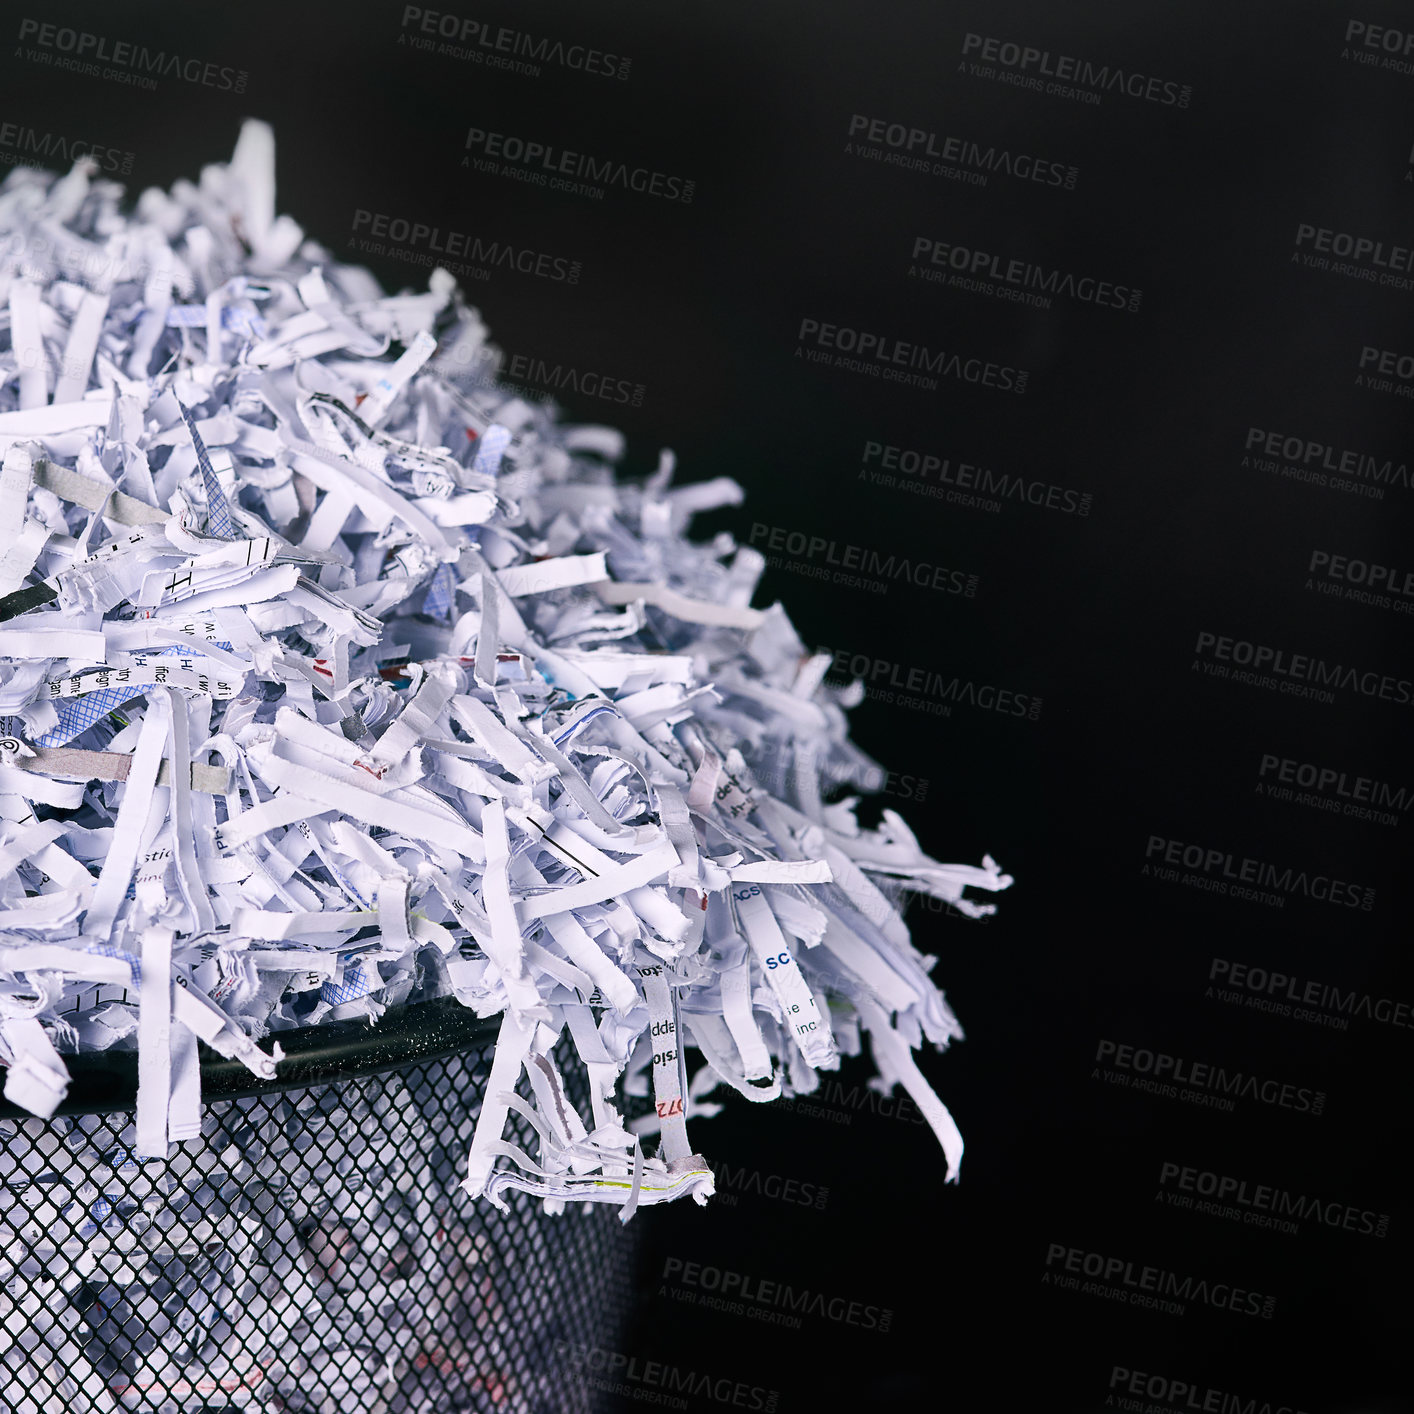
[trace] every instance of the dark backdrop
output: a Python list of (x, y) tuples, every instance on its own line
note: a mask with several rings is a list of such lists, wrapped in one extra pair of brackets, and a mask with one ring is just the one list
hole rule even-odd
[[(1395, 4), (911, 3), (482, 3), (89, 4), (20, 0), (0, 66), (3, 160), (90, 143), (136, 193), (227, 157), (243, 116), (267, 118), (279, 142), (279, 204), (343, 259), (366, 263), (390, 286), (423, 285), (430, 261), (451, 262), (523, 384), (628, 434), (630, 475), (673, 446), (684, 479), (731, 474), (748, 490), (745, 506), (707, 518), (775, 555), (759, 602), (784, 599), (803, 637), (872, 684), (854, 733), (890, 773), (882, 803), (903, 812), (934, 857), (974, 861), (990, 850), (1018, 880), (985, 924), (916, 905), (909, 920), (969, 1035), (923, 1065), (968, 1139), (961, 1185), (943, 1188), (941, 1154), (911, 1108), (868, 1093), (858, 1060), (809, 1107), (727, 1107), (695, 1128), (698, 1147), (726, 1164), (713, 1205), (644, 1211), (641, 1320), (621, 1351), (565, 1355), (622, 1387), (610, 1407), (688, 1407), (1393, 1411), (1408, 1409), (1410, 1208), (1403, 1165), (1412, 984), (1407, 952), (1412, 580), (1407, 435), (1414, 382), (1414, 17)], [(516, 156), (522, 143), (624, 162), (646, 188), (554, 189)], [(134, 84), (121, 40), (179, 57), (153, 85)]]

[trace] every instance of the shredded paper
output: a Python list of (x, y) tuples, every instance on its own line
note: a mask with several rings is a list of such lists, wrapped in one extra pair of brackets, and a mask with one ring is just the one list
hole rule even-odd
[[(905, 1086), (935, 1131), (954, 1179), (963, 1141), (912, 1057), (962, 1034), (904, 924), (899, 904), (913, 890), (974, 916), (993, 911), (965, 894), (1011, 883), (989, 856), (979, 867), (935, 863), (894, 810), (866, 829), (837, 784), (867, 789), (880, 773), (846, 731), (863, 686), (826, 683), (829, 656), (808, 651), (781, 606), (751, 607), (764, 559), (725, 533), (697, 542), (686, 534), (694, 513), (740, 502), (742, 489), (727, 477), (677, 485), (670, 451), (638, 482), (616, 476), (623, 436), (518, 396), (498, 381), (500, 355), (447, 271), (434, 271), (425, 292), (388, 295), (367, 271), (340, 263), (276, 209), (272, 132), (249, 122), (230, 161), (124, 209), (121, 190), (82, 161), (63, 178), (20, 168), (0, 186), (0, 1036), (6, 1097), (37, 1117), (52, 1116), (70, 1084), (64, 1055), (117, 1047), (138, 1052), (136, 1156), (161, 1158), (202, 1134), (198, 1040), (268, 1079), (279, 1075), (279, 1033), (449, 995), (501, 1027), (462, 1187), (502, 1207), (513, 1188), (548, 1200), (612, 1202), (626, 1221), (640, 1205), (712, 1193), (712, 1173), (685, 1128), (721, 1085), (759, 1102), (810, 1091), (868, 1036), (881, 1087)], [(589, 1075), (590, 1114), (567, 1099), (562, 1038)], [(513, 1112), (539, 1136), (534, 1155), (505, 1138)]]

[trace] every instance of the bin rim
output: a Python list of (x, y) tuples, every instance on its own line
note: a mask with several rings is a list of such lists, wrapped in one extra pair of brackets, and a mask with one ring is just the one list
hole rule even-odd
[[(262, 1081), (237, 1060), (226, 1058), (199, 1042), (202, 1102), (269, 1095), (398, 1070), (414, 1063), (449, 1056), (495, 1040), (500, 1024), (500, 1015), (483, 1018), (451, 996), (387, 1009), (376, 1022), (356, 1019), (269, 1033), (264, 1042), (278, 1041), (284, 1052), (274, 1080)], [(138, 1052), (134, 1050), (73, 1053), (63, 1058), (72, 1079), (67, 1096), (54, 1112), (58, 1116), (135, 1111), (138, 1083)], [(0, 1097), (0, 1119), (32, 1119), (30, 1112)]]

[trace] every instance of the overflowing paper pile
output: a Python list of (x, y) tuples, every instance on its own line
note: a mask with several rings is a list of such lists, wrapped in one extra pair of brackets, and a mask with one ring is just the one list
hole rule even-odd
[[(0, 1046), (7, 1098), (43, 1117), (66, 1095), (65, 1053), (118, 1046), (139, 1051), (137, 1153), (159, 1156), (202, 1132), (197, 1039), (269, 1078), (278, 1075), (278, 1032), (446, 995), (504, 1020), (464, 1186), (500, 1204), (504, 1189), (635, 1206), (712, 1190), (711, 1171), (686, 1138), (686, 1115), (722, 1083), (757, 1101), (808, 1092), (868, 1035), (882, 1086), (904, 1085), (937, 1132), (954, 1178), (962, 1140), (910, 1054), (962, 1034), (897, 908), (905, 891), (924, 891), (971, 915), (992, 911), (964, 894), (1010, 884), (990, 857), (978, 868), (931, 861), (897, 813), (861, 829), (852, 798), (827, 804), (828, 782), (868, 782), (877, 769), (848, 739), (845, 711), (863, 692), (824, 683), (829, 656), (808, 652), (781, 607), (751, 608), (763, 558), (724, 534), (699, 544), (686, 536), (694, 512), (738, 502), (742, 489), (726, 478), (675, 485), (671, 452), (638, 484), (615, 477), (624, 439), (610, 428), (572, 424), (503, 388), (485, 326), (441, 269), (423, 293), (386, 294), (366, 271), (340, 264), (275, 209), (273, 136), (250, 122), (229, 162), (122, 211), (121, 190), (80, 163), (64, 178), (17, 169), (0, 194), (0, 762)], [(569, 1105), (551, 1049), (566, 1034), (591, 1078), (592, 1114)], [(541, 1140), (534, 1156), (502, 1139), (512, 1110), (528, 1119)], [(652, 1087), (652, 1114), (628, 1124), (619, 1106)]]

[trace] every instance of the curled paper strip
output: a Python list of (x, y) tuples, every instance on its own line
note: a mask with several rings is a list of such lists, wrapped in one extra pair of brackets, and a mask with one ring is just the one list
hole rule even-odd
[[(232, 161), (122, 213), (119, 190), (81, 163), (63, 180), (20, 168), (0, 186), (0, 269), (10, 308), (0, 335), (0, 860), (0, 1050), (7, 1098), (38, 1116), (52, 1115), (68, 1085), (62, 1055), (119, 1045), (140, 1051), (136, 1154), (166, 1158), (171, 1144), (200, 1132), (197, 1038), (268, 1078), (277, 1072), (278, 1032), (451, 994), (479, 1015), (504, 1017), (463, 1187), (501, 1206), (511, 1188), (546, 1198), (637, 1207), (712, 1192), (712, 1172), (686, 1135), (690, 1108), (720, 1083), (759, 1101), (808, 1092), (869, 1034), (883, 1083), (905, 1085), (937, 1133), (954, 1179), (963, 1145), (911, 1056), (962, 1034), (898, 910), (907, 891), (930, 894), (973, 916), (993, 911), (967, 895), (1011, 884), (991, 857), (977, 867), (936, 863), (894, 811), (864, 829), (850, 799), (827, 804), (827, 782), (865, 785), (878, 769), (847, 737), (849, 690), (831, 687), (780, 606), (751, 607), (763, 560), (725, 534), (700, 544), (685, 534), (694, 512), (742, 499), (728, 478), (674, 488), (672, 453), (640, 484), (615, 477), (624, 439), (612, 429), (571, 425), (501, 387), (484, 325), (442, 269), (423, 293), (389, 294), (272, 214), (273, 138), (251, 122)], [(590, 1079), (591, 1114), (577, 1111), (551, 1052), (567, 1036)], [(513, 1111), (539, 1136), (534, 1156), (503, 1137)], [(651, 1113), (627, 1123), (618, 1106), (651, 1090)]]

